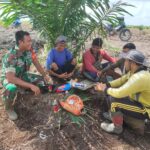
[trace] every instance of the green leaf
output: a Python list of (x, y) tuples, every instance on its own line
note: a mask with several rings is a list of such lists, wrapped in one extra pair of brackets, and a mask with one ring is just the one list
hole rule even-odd
[[(117, 22), (117, 15), (130, 14), (130, 13), (126, 11), (125, 7), (132, 7), (134, 6), (124, 2), (119, 1), (110, 6), (110, 0), (62, 0), (28, 0), (24, 1), (20, 0), (10, 0), (11, 4), (8, 4), (2, 7), (2, 12), (0, 16), (4, 21), (7, 26), (11, 24), (17, 17), (21, 17), (26, 14), (31, 20), (33, 25), (33, 29), (38, 30), (47, 42), (50, 47), (55, 46), (55, 39), (61, 34), (66, 36), (72, 41), (77, 41), (77, 46), (72, 50), (75, 55), (78, 55), (84, 45), (85, 42), (92, 33), (92, 32), (98, 28), (98, 31), (101, 31), (101, 35), (104, 35), (103, 28), (104, 21), (113, 22)], [(92, 15), (86, 12), (86, 7), (90, 7), (88, 8), (93, 12)], [(85, 29), (83, 30), (80, 29)]]

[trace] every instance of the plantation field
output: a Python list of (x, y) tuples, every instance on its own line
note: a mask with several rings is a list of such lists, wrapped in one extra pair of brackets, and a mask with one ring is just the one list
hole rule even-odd
[[(146, 127), (146, 131), (144, 136), (137, 136), (132, 130), (125, 127), (124, 133), (119, 136), (108, 134), (101, 130), (100, 125), (102, 121), (102, 117), (100, 116), (101, 108), (101, 104), (104, 97), (102, 93), (89, 94), (91, 91), (82, 92), (78, 91), (72, 91), (78, 94), (82, 95), (90, 100), (85, 102), (85, 107), (88, 114), (81, 116), (81, 124), (75, 124), (76, 120), (71, 119), (71, 117), (67, 115), (65, 111), (61, 110), (62, 114), (61, 113), (62, 121), (60, 125), (59, 120), (59, 115), (53, 113), (52, 106), (49, 104), (55, 99), (61, 99), (66, 95), (60, 94), (54, 94), (50, 93), (46, 94), (36, 97), (30, 93), (29, 94), (19, 95), (16, 101), (15, 106), (16, 111), (19, 115), (19, 119), (17, 121), (13, 122), (9, 120), (5, 113), (1, 100), (0, 101), (0, 150), (148, 150), (150, 146), (150, 129), (148, 124)], [(134, 42), (136, 45), (138, 50), (143, 51), (150, 61), (150, 29), (146, 29), (130, 28), (133, 36), (129, 42)], [(0, 48), (9, 48), (14, 45), (14, 34), (17, 29), (7, 28), (0, 27)], [(118, 35), (113, 37), (109, 37), (104, 43), (104, 48), (109, 51), (110, 55), (116, 55), (126, 42), (119, 41)], [(30, 32), (32, 37), (36, 42), (41, 40), (37, 32), (32, 30), (29, 26), (25, 25), (21, 28)], [(1, 67), (1, 57), (8, 50), (0, 50), (0, 69)], [(85, 43), (86, 48), (90, 46), (91, 42), (90, 39)], [(43, 133), (44, 138), (40, 137)], [(39, 53), (39, 57), (41, 56)]]

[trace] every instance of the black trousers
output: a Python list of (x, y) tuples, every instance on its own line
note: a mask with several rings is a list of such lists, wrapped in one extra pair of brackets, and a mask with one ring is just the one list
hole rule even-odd
[(139, 119), (144, 120), (148, 118), (149, 118), (145, 108), (142, 105), (142, 104), (136, 101), (130, 99), (129, 97), (121, 98), (120, 99), (114, 98), (110, 96), (109, 95), (106, 99), (105, 103), (104, 101), (104, 106), (106, 109), (112, 111), (110, 112), (115, 112), (119, 111), (123, 113), (125, 115)]
[(70, 73), (75, 69), (75, 65), (73, 65), (71, 64), (72, 60), (69, 61), (65, 63), (65, 65), (60, 67), (58, 66), (59, 67), (57, 71), (53, 71), (58, 74), (66, 73), (64, 72)]

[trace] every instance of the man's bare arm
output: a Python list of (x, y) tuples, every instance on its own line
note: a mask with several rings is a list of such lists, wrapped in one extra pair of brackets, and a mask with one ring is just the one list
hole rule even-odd
[(8, 81), (8, 82), (13, 84), (18, 85), (25, 88), (31, 88), (32, 84), (29, 83), (24, 81), (14, 75), (16, 74), (12, 72), (8, 72), (7, 74), (6, 72), (6, 77)]
[(24, 88), (28, 88), (32, 90), (35, 94), (35, 95), (39, 95), (40, 94), (40, 90), (39, 87), (36, 86), (30, 83), (26, 82), (15, 76), (15, 73), (9, 72), (10, 73), (6, 73), (6, 77), (8, 81), (8, 82), (13, 84), (18, 85)]
[(46, 74), (45, 70), (44, 69), (36, 58), (35, 60), (34, 58), (33, 63), (40, 74), (44, 77)]

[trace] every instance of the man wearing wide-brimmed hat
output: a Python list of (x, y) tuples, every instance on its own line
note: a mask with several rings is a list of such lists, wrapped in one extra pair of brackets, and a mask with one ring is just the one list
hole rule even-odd
[(105, 122), (101, 123), (101, 128), (107, 132), (112, 133), (120, 134), (123, 130), (123, 121), (124, 121), (128, 124), (134, 129), (141, 134), (144, 134), (144, 127), (145, 123), (144, 120), (150, 118), (150, 73), (146, 65), (145, 61), (145, 57), (142, 52), (135, 50), (131, 50), (125, 58), (125, 67), (128, 72), (128, 73), (118, 79), (108, 83), (107, 87), (101, 84), (97, 85), (96, 88), (98, 90), (103, 90), (105, 89), (106, 94), (110, 96), (109, 97), (110, 110), (108, 113), (104, 113), (104, 117), (111, 121), (113, 123), (109, 123)]

